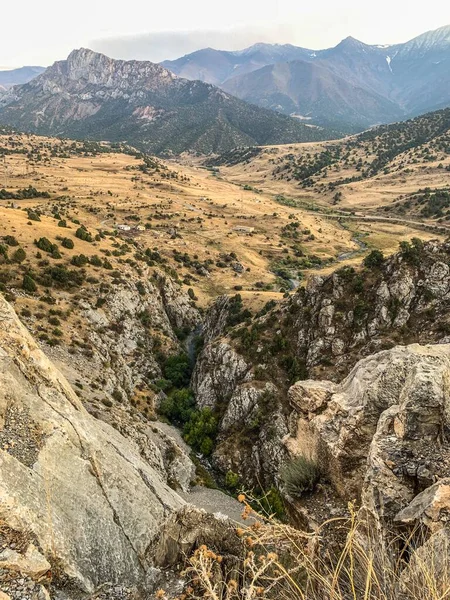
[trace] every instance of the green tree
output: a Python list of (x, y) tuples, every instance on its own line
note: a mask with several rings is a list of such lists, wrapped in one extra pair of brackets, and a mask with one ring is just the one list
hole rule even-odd
[(33, 293), (37, 291), (37, 286), (34, 280), (31, 276), (30, 274), (25, 274), (23, 278), (22, 287), (24, 290), (30, 293)]
[(364, 262), (364, 266), (370, 269), (379, 268), (383, 264), (385, 259), (383, 254), (380, 250), (376, 249), (370, 252), (365, 258), (363, 262)]
[(195, 409), (195, 399), (192, 391), (187, 388), (182, 389), (173, 391), (169, 396), (162, 401), (159, 412), (166, 417), (172, 422), (179, 424), (185, 424), (190, 418)]
[(172, 382), (173, 387), (179, 388), (183, 388), (189, 385), (192, 368), (187, 354), (183, 353), (177, 355), (168, 357), (165, 361), (163, 371), (166, 379)]
[(19, 248), (13, 253), (12, 257), (12, 261), (19, 264), (23, 262), (26, 258), (26, 252), (22, 249), (24, 248)]
[(217, 432), (218, 423), (217, 419), (209, 408), (205, 408), (200, 411), (195, 411), (189, 420), (185, 425), (183, 429), (183, 436), (186, 442), (195, 450), (208, 457), (211, 454), (214, 447), (214, 442)]

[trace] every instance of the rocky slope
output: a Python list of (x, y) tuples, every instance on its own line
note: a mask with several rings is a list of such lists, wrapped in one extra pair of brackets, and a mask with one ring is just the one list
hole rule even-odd
[(273, 481), (285, 456), (281, 441), (288, 430), (290, 407), (286, 401), (288, 389), (295, 381), (309, 377), (339, 379), (346, 375), (360, 358), (397, 344), (424, 343), (443, 340), (449, 331), (448, 314), (450, 286), (449, 245), (430, 242), (424, 246), (419, 243), (407, 247), (378, 266), (358, 272), (344, 268), (327, 277), (317, 277), (286, 302), (245, 324), (227, 330), (216, 325), (227, 321), (222, 314), (226, 306), (211, 312), (207, 330), (215, 333), (206, 337), (206, 344), (198, 360), (193, 378), (198, 405), (212, 407), (220, 416), (219, 437), (214, 456), (219, 468), (239, 473), (244, 481)]
[(263, 110), (235, 98), (209, 84), (197, 81), (193, 82), (177, 77), (161, 66), (148, 62), (114, 60), (86, 49), (72, 51), (67, 60), (56, 63), (31, 82), (17, 87), (3, 98), (0, 110), (0, 121), (23, 130), (44, 134), (55, 134), (78, 138), (128, 142), (146, 151), (154, 153), (196, 151), (204, 153), (225, 151), (240, 145), (283, 143), (326, 139), (331, 133), (308, 127), (292, 119)]
[(166, 517), (185, 503), (167, 484), (159, 450), (149, 439), (145, 456), (133, 440), (125, 438), (112, 428), (89, 415), (66, 380), (38, 348), (5, 300), (0, 297), (0, 317), (2, 324), (0, 339), (0, 406), (1, 422), (0, 517), (2, 536), (12, 532), (22, 539), (22, 550), (2, 550), (1, 560), (3, 570), (15, 562), (30, 563), (20, 572), (39, 577), (53, 573), (57, 583), (65, 582), (66, 587), (91, 591), (100, 584), (108, 582), (129, 586), (151, 582), (151, 570), (146, 551)]
[[(138, 289), (129, 272), (130, 280), (123, 280), (122, 286), (112, 288), (98, 298), (86, 294), (78, 301), (76, 310), (83, 325), (83, 331), (73, 331), (72, 348), (62, 345), (45, 349), (73, 384), (77, 382), (81, 390), (80, 394), (94, 412), (104, 407), (103, 402), (136, 400), (146, 391), (151, 380), (162, 377), (161, 366), (157, 359), (160, 341), (164, 339), (168, 353), (179, 353), (183, 348), (174, 332), (181, 329), (194, 330), (200, 321), (200, 314), (186, 294), (167, 276), (161, 273), (152, 279), (144, 278)], [(32, 331), (38, 331), (39, 325), (25, 320)], [(157, 338), (149, 334), (149, 327), (160, 334)], [(152, 409), (152, 402), (147, 408)]]

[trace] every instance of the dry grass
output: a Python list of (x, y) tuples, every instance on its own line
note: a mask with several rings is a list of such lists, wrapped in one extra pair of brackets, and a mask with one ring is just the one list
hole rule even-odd
[[(407, 536), (392, 535), (389, 540), (383, 540), (369, 529), (350, 505), (350, 516), (348, 520), (335, 519), (324, 524), (316, 532), (308, 534), (277, 522), (272, 518), (259, 517), (250, 528), (238, 530), (245, 549), (240, 560), (234, 562), (205, 546), (199, 547), (189, 559), (184, 575), (187, 581), (183, 600), (206, 598), (213, 600), (252, 600), (258, 598), (273, 598), (279, 600), (448, 600), (450, 596), (450, 562), (448, 558), (448, 541), (437, 547), (426, 543), (416, 552), (419, 537), (416, 531)], [(329, 531), (339, 532), (341, 543), (336, 545)], [(244, 500), (247, 517), (251, 510)], [(159, 598), (165, 594), (160, 590)]]
[[(248, 302), (258, 308), (272, 298), (280, 298), (272, 268), (274, 262), (286, 255), (282, 252), (292, 244), (282, 236), (282, 227), (292, 222), (292, 214), (300, 221), (301, 228), (310, 230), (314, 237), (300, 241), (306, 255), (314, 254), (325, 260), (356, 249), (350, 232), (310, 211), (279, 205), (272, 195), (283, 190), (271, 188), (268, 181), (263, 193), (245, 190), (233, 179), (219, 178), (194, 164), (167, 163), (169, 170), (178, 174), (178, 178), (166, 179), (159, 173), (146, 174), (136, 170), (140, 159), (124, 154), (107, 153), (93, 156), (50, 157), (49, 161), (36, 162), (30, 166), (25, 155), (8, 155), (0, 167), (0, 186), (12, 191), (32, 185), (41, 191), (48, 191), (52, 198), (16, 201), (14, 209), (9, 201), (0, 201), (0, 235), (15, 234), (27, 252), (33, 252), (33, 239), (44, 235), (53, 241), (57, 235), (73, 235), (75, 230), (61, 230), (50, 216), (51, 210), (60, 197), (68, 197), (68, 217), (78, 220), (95, 233), (98, 229), (111, 230), (116, 223), (129, 223), (126, 218), (134, 214), (141, 224), (151, 226), (145, 231), (135, 234), (135, 239), (144, 247), (157, 247), (182, 278), (189, 272), (173, 260), (174, 250), (198, 257), (199, 261), (218, 261), (222, 255), (234, 252), (245, 268), (244, 274), (237, 274), (231, 269), (214, 269), (209, 277), (196, 277), (192, 284), (201, 305), (206, 305), (220, 293), (234, 293), (235, 285), (242, 285)], [(77, 241), (74, 252), (65, 252), (66, 257), (81, 253), (88, 255), (98, 252), (99, 247)], [(40, 209), (45, 215), (40, 223), (27, 224), (25, 208)], [(57, 145), (58, 141), (32, 137), (22, 139), (23, 144), (36, 144), (42, 140)], [(241, 234), (233, 230), (239, 226), (255, 228), (252, 235)], [(273, 290), (256, 290), (255, 285), (258, 281), (274, 286)], [(112, 250), (112, 245), (108, 238), (102, 242), (102, 250)], [(0, 146), (8, 146), (8, 136), (0, 136)], [(163, 218), (154, 218), (157, 212), (164, 214)], [(119, 268), (117, 261), (111, 260), (114, 267)]]
[[(409, 194), (426, 187), (437, 188), (450, 186), (450, 172), (441, 167), (450, 166), (450, 156), (444, 157), (440, 156), (434, 161), (419, 161), (409, 166), (409, 171), (396, 170), (402, 159), (402, 154), (390, 163), (391, 173), (381, 173), (369, 179), (340, 185), (338, 189), (343, 193), (339, 208), (366, 211), (389, 205), (400, 195)], [(254, 158), (248, 163), (242, 163), (229, 167), (220, 167), (220, 173), (223, 178), (241, 185), (250, 185), (258, 187), (271, 194), (281, 194), (305, 203), (327, 208), (333, 205), (334, 191), (324, 191), (320, 193), (314, 188), (302, 189), (294, 178), (281, 179), (273, 177), (273, 172), (277, 165), (282, 163), (288, 155), (303, 155), (308, 153), (313, 156), (323, 151), (328, 144), (327, 142), (312, 143), (267, 147), (264, 152)], [(350, 164), (335, 171), (329, 168), (324, 184), (343, 178), (358, 176), (360, 173)], [(353, 149), (355, 161), (360, 158), (367, 159), (363, 150)]]

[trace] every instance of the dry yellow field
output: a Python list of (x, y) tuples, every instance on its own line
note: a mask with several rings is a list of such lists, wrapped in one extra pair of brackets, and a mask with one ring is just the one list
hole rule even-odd
[[(416, 235), (425, 239), (436, 236), (405, 225), (374, 223), (343, 225), (310, 210), (282, 205), (274, 198), (278, 194), (293, 194), (294, 183), (269, 178), (269, 159), (300, 148), (292, 146), (269, 148), (251, 164), (221, 169), (219, 176), (192, 161), (167, 162), (159, 167), (141, 170), (142, 157), (112, 151), (96, 153), (61, 152), (64, 142), (32, 136), (20, 137), (0, 136), (0, 147), (32, 150), (32, 155), (7, 153), (0, 164), (0, 188), (13, 192), (32, 186), (40, 192), (48, 192), (51, 197), (20, 200), (0, 200), (0, 236), (15, 235), (31, 260), (36, 253), (34, 240), (45, 236), (53, 243), (66, 236), (74, 239), (75, 249), (60, 248), (63, 259), (69, 263), (74, 255), (107, 255), (113, 268), (118, 268), (131, 254), (114, 256), (119, 244), (132, 240), (140, 250), (150, 249), (158, 251), (165, 261), (165, 266), (195, 292), (200, 305), (204, 306), (220, 294), (240, 292), (249, 304), (257, 308), (314, 273), (326, 273), (343, 264), (361, 262), (362, 255), (354, 234), (369, 234), (362, 239), (370, 246), (393, 252), (401, 239), (408, 239)], [(90, 243), (75, 238), (75, 232), (81, 223), (93, 235), (105, 231), (101, 239)], [(311, 191), (301, 190), (297, 197), (305, 200), (307, 204), (321, 205), (327, 201)], [(388, 186), (380, 180), (380, 190), (367, 189), (367, 201), (375, 205)], [(300, 151), (318, 151), (324, 144), (304, 144)], [(29, 221), (27, 210), (39, 211), (41, 221)], [(282, 280), (275, 274), (287, 266), (291, 278)], [(60, 228), (55, 213), (67, 222), (68, 228)], [(244, 189), (244, 184), (251, 184), (253, 189)]]
[[(413, 193), (422, 188), (441, 188), (450, 186), (450, 171), (445, 168), (450, 166), (450, 155), (444, 156), (439, 155), (435, 161), (418, 161), (408, 166), (406, 171), (400, 167), (401, 158), (396, 158), (389, 166), (391, 171), (387, 174), (381, 173), (369, 179), (340, 185), (338, 190), (342, 192), (342, 198), (338, 205), (340, 209), (368, 211), (389, 205), (403, 195)], [(262, 153), (254, 158), (248, 163), (220, 167), (219, 176), (240, 185), (251, 185), (274, 195), (280, 194), (310, 205), (329, 208), (333, 206), (333, 197), (335, 192), (324, 189), (319, 190), (320, 184), (312, 189), (303, 189), (293, 177), (280, 179), (277, 173), (274, 178), (274, 173), (289, 155), (301, 156), (309, 154), (313, 156), (323, 151), (332, 143), (321, 142), (269, 147), (264, 148)], [(342, 178), (356, 177), (360, 173), (351, 163), (344, 168), (329, 168), (323, 182), (329, 183)], [(364, 156), (362, 150), (354, 149), (352, 159), (356, 162)]]

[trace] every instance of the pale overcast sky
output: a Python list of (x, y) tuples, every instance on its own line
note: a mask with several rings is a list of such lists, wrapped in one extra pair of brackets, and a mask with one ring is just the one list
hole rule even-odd
[(450, 2), (446, 0), (377, 0), (370, 2), (358, 0), (228, 0), (221, 2), (209, 0), (78, 0), (70, 4), (61, 0), (3, 0), (1, 9), (2, 25), (0, 39), (0, 67), (13, 67), (28, 65), (48, 65), (67, 56), (73, 48), (88, 47), (117, 58), (159, 60), (176, 57), (206, 46), (224, 49), (239, 49), (259, 41), (289, 43), (315, 49), (331, 47), (349, 34), (367, 43), (385, 44), (405, 41), (427, 30), (450, 24)]

